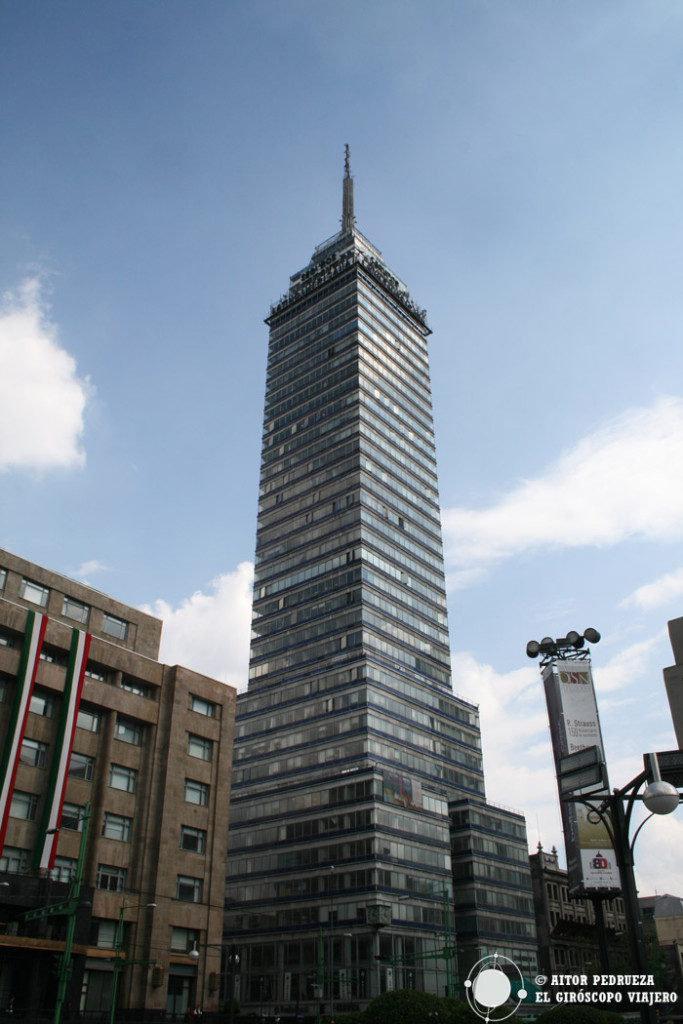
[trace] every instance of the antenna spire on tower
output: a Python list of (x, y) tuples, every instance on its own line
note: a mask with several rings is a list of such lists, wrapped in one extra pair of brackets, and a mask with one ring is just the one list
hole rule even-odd
[(350, 164), (349, 145), (345, 144), (345, 173), (343, 183), (343, 201), (342, 218), (341, 223), (343, 232), (351, 232), (354, 228), (355, 222), (354, 209), (353, 180), (350, 173)]

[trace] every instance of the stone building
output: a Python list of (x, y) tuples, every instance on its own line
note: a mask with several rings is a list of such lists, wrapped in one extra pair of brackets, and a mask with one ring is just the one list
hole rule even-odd
[[(0, 773), (0, 1007), (14, 997), (17, 1011), (55, 1007), (60, 977), (67, 983), (63, 1001), (70, 1012), (108, 1009), (115, 988), (118, 1006), (180, 1012), (197, 999), (209, 1010), (218, 1004), (235, 690), (180, 666), (167, 666), (158, 661), (162, 622), (78, 583), (0, 549), (0, 738), (4, 752)], [(65, 955), (72, 944), (71, 965)], [(59, 913), (46, 912), (60, 903)]]
[[(582, 972), (589, 973), (600, 969), (600, 944), (596, 920), (595, 906), (589, 897), (569, 897), (567, 871), (559, 867), (557, 850), (554, 846), (550, 853), (545, 852), (539, 842), (537, 853), (529, 857), (531, 873), (539, 952), (539, 969), (542, 974)], [(629, 962), (628, 945), (626, 937), (626, 922), (623, 897), (602, 900), (610, 969), (626, 968)]]
[(674, 991), (678, 994), (679, 1002), (683, 999), (683, 898), (666, 894), (647, 897), (640, 897), (638, 901), (642, 917), (645, 942), (658, 986), (664, 990)]

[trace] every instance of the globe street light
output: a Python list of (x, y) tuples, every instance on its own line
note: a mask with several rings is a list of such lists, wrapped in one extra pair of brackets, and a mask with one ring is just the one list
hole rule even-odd
[[(671, 813), (680, 803), (676, 786), (683, 786), (683, 753), (677, 751), (644, 755), (645, 770), (620, 789), (610, 790), (588, 651), (583, 649), (585, 642), (596, 643), (601, 639), (597, 630), (587, 629), (582, 635), (573, 630), (559, 640), (548, 637), (527, 643), (526, 654), (533, 659), (540, 655), (562, 811), (569, 869), (570, 852), (575, 866), (569, 872), (574, 890), (586, 891), (595, 904), (603, 968), (607, 967), (607, 950), (601, 901), (606, 890), (622, 889), (634, 968), (644, 976), (649, 972), (643, 938), (634, 872), (634, 845), (644, 821), (630, 840), (631, 819), (636, 800), (642, 800), (651, 815)], [(594, 859), (586, 864), (586, 858), (594, 848), (595, 838), (588, 849), (580, 843), (581, 820), (575, 808), (580, 804), (587, 809), (590, 823), (604, 826), (604, 834), (597, 841), (611, 844), (620, 875), (611, 872), (608, 859), (596, 852)], [(656, 1018), (654, 1007), (641, 1004), (643, 1024), (651, 1024)], [(594, 872), (604, 869), (610, 872), (598, 878)], [(647, 787), (641, 796), (639, 791), (645, 783)], [(660, 767), (668, 777), (664, 781)]]

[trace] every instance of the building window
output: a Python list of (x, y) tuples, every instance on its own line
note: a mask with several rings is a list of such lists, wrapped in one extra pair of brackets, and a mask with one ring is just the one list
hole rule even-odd
[(25, 600), (43, 607), (47, 606), (50, 591), (49, 588), (43, 586), (24, 578), (20, 587), (20, 596)]
[(53, 697), (40, 691), (34, 691), (30, 700), (29, 711), (38, 716), (50, 718), (53, 717), (55, 704)]
[(126, 873), (126, 869), (111, 865), (99, 864), (97, 870), (97, 888), (112, 891), (123, 891), (125, 885)]
[(103, 820), (102, 836), (108, 838), (124, 842), (130, 842), (130, 836), (132, 819), (131, 818), (107, 812), (105, 812)]
[(70, 759), (68, 772), (69, 776), (87, 781), (91, 781), (94, 774), (94, 758), (89, 756), (72, 751)]
[(32, 821), (35, 820), (38, 803), (38, 795), (16, 790), (13, 794), (10, 809), (10, 816), (16, 818)]
[(184, 797), (185, 801), (194, 804), (201, 806), (208, 806), (209, 787), (207, 784), (194, 780), (185, 778)]
[(185, 953), (195, 948), (199, 941), (199, 934), (198, 930), (179, 927), (173, 927), (171, 939), (171, 951)]
[(121, 640), (125, 640), (127, 635), (128, 623), (104, 612), (102, 624), (102, 632), (114, 638)]
[(63, 882), (71, 882), (75, 876), (77, 865), (77, 858), (64, 857), (56, 856), (52, 870), (50, 872), (50, 878), (56, 881)]
[(203, 737), (190, 733), (188, 735), (188, 754), (192, 756), (208, 762), (212, 760), (212, 741)]
[(135, 792), (137, 776), (137, 771), (136, 769), (112, 763), (110, 766), (108, 785), (112, 788), (131, 793)]
[(99, 712), (85, 708), (80, 708), (77, 715), (77, 721), (76, 723), (78, 727), (87, 731), (95, 733), (99, 732), (101, 717)]
[(25, 737), (22, 742), (19, 758), (21, 764), (28, 765), (33, 767), (44, 768), (46, 764), (47, 756), (47, 744)]
[(142, 739), (142, 730), (141, 726), (129, 719), (123, 718), (119, 716), (116, 721), (114, 737), (116, 739), (137, 746), (141, 745)]
[(127, 691), (146, 698), (149, 698), (149, 688), (141, 682), (130, 677), (124, 676), (121, 683), (121, 688)]
[(180, 848), (185, 850), (203, 854), (206, 848), (206, 831), (188, 826), (182, 824), (180, 835)]
[(28, 861), (29, 851), (24, 849), (16, 848), (5, 845), (0, 858), (0, 871), (11, 873), (24, 873), (28, 867)]
[(83, 625), (87, 625), (90, 612), (89, 606), (65, 595), (63, 603), (62, 615), (71, 619)]
[(181, 901), (197, 903), (201, 902), (202, 896), (202, 879), (189, 876), (178, 875), (176, 886), (176, 898)]
[(7, 577), (7, 569), (0, 569), (0, 590), (3, 590), (5, 588)]
[(84, 807), (76, 804), (64, 802), (61, 815), (60, 824), (59, 828), (82, 832), (84, 811)]
[(63, 667), (66, 667), (68, 660), (64, 652), (48, 644), (44, 643), (41, 648), (40, 653), (40, 660)]
[(216, 718), (216, 705), (212, 702), (191, 694), (191, 710), (211, 718)]
[(104, 669), (100, 666), (93, 665), (92, 663), (88, 662), (86, 666), (85, 673), (86, 677), (97, 681), (108, 682), (108, 675)]
[(101, 919), (95, 922), (97, 928), (96, 941), (97, 948), (106, 948), (111, 949), (115, 948), (117, 922), (113, 920)]

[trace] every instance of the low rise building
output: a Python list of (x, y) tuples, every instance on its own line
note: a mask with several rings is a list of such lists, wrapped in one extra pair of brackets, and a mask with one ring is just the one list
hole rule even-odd
[(449, 802), (451, 835), (455, 928), (457, 940), (458, 978), (465, 978), (481, 959), (496, 954), (511, 959), (526, 979), (538, 972), (536, 931), (525, 821), (523, 815), (484, 800), (464, 799)]
[[(557, 850), (554, 846), (548, 854), (539, 843), (537, 853), (529, 856), (539, 950), (539, 968), (541, 974), (566, 973), (594, 973), (600, 970), (600, 945), (594, 904), (589, 897), (569, 897), (567, 871), (559, 866)], [(602, 900), (602, 904), (610, 969), (628, 968), (629, 959), (624, 902), (622, 896)]]
[(676, 991), (679, 1001), (683, 1000), (683, 898), (666, 894), (648, 897), (640, 897), (638, 901), (643, 922), (643, 931), (650, 961), (652, 965), (658, 987), (663, 990)]
[[(0, 766), (0, 1007), (14, 999), (16, 1010), (39, 1012), (62, 998), (70, 1013), (108, 1010), (114, 995), (119, 1006), (178, 1013), (198, 1001), (208, 1010), (218, 1007), (235, 697), (235, 689), (188, 669), (158, 662), (162, 622), (56, 573), (0, 549), (0, 739), (4, 753)], [(58, 995), (60, 975), (67, 990)]]

